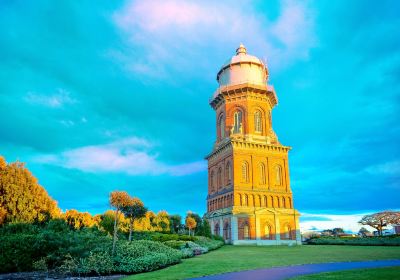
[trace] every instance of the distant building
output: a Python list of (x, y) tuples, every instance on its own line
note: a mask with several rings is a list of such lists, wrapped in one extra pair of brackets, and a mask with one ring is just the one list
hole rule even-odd
[(210, 104), (216, 112), (216, 141), (212, 151), (206, 158), (208, 162), (208, 189), (206, 218), (209, 220), (213, 234), (220, 235), (228, 242), (234, 244), (253, 244), (266, 245), (289, 244), (301, 244), (299, 221), (300, 214), (294, 208), (289, 176), (288, 153), (291, 148), (280, 143), (272, 127), (272, 109), (277, 103), (277, 96), (272, 86), (267, 85), (268, 73), (266, 65), (258, 58), (247, 54), (246, 48), (241, 44), (233, 57), (222, 66), (217, 75), (219, 87), (210, 99)]
[(400, 225), (393, 225), (394, 230), (394, 234), (400, 234)]

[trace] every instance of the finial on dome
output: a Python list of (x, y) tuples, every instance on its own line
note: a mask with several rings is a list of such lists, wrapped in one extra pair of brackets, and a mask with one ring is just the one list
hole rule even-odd
[(242, 43), (239, 44), (241, 45), (237, 48), (236, 53), (237, 55), (242, 54), (246, 54), (247, 52), (247, 50), (246, 49)]

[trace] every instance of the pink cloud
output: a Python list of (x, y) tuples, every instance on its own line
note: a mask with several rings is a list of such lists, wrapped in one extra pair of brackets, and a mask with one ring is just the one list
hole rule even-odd
[[(290, 1), (282, 1), (280, 15), (274, 20), (269, 19), (249, 1), (232, 3), (223, 1), (186, 1), (166, 0), (164, 1), (130, 1), (113, 15), (113, 19), (116, 25), (122, 32), (124, 38), (129, 47), (123, 50), (114, 50), (109, 53), (111, 57), (121, 62), (128, 71), (140, 74), (158, 76), (164, 78), (169, 74), (165, 68), (186, 69), (195, 61), (198, 65), (200, 74), (209, 68), (204, 56), (212, 57), (212, 53), (218, 53), (221, 49), (225, 50), (227, 46), (231, 46), (233, 55), (235, 47), (241, 42), (248, 46), (252, 53), (264, 58), (268, 58), (269, 64), (277, 68), (282, 67), (294, 60), (307, 58), (309, 49), (316, 43), (313, 33), (313, 15), (305, 5)], [(139, 58), (136, 52), (128, 50), (138, 48), (145, 54)]]
[(117, 173), (123, 173), (133, 175), (143, 175), (141, 174), (155, 175), (168, 174), (174, 176), (182, 176), (199, 172), (206, 170), (206, 164), (204, 160), (173, 165), (158, 160), (157, 155), (149, 151), (152, 145), (147, 141), (140, 138), (132, 137), (101, 145), (86, 146), (65, 151), (58, 155), (43, 155), (36, 158), (38, 162), (61, 166), (68, 168), (81, 170), (85, 172), (100, 173), (104, 172)]

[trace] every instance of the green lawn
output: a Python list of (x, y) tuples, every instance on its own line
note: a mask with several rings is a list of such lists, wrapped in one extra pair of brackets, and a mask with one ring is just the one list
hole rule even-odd
[(130, 276), (124, 279), (183, 279), (227, 272), (279, 266), (299, 264), (331, 262), (348, 261), (376, 260), (381, 259), (400, 259), (400, 247), (366, 246), (337, 246), (333, 245), (305, 246), (234, 246), (228, 245), (210, 253), (185, 260), (180, 264), (153, 272), (144, 273)]
[(353, 279), (361, 280), (392, 279), (390, 280), (400, 279), (400, 267), (393, 267), (370, 269), (358, 269), (343, 271), (336, 272), (315, 274), (303, 276), (292, 278), (289, 280), (355, 280)]

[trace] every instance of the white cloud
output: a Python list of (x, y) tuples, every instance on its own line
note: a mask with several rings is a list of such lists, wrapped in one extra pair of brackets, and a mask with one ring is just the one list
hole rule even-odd
[(302, 213), (300, 220), (300, 227), (302, 232), (310, 231), (311, 230), (315, 230), (320, 231), (325, 229), (342, 228), (346, 231), (357, 233), (361, 227), (366, 227), (369, 231), (374, 231), (374, 229), (368, 226), (363, 226), (357, 223), (363, 216), (371, 213), (358, 214), (336, 215), (326, 214), (322, 214)]
[(67, 91), (63, 89), (57, 89), (56, 93), (54, 93), (50, 95), (40, 94), (33, 92), (28, 92), (24, 98), (25, 101), (31, 104), (41, 105), (46, 107), (57, 108), (64, 106), (66, 104), (73, 104), (77, 102), (76, 100), (70, 97), (70, 93)]
[[(108, 54), (121, 63), (130, 71), (147, 75), (160, 76), (168, 75), (167, 68), (186, 69), (196, 63), (197, 72), (208, 68), (201, 69), (202, 65), (213, 59), (212, 53), (222, 49), (226, 52), (226, 46), (237, 47), (240, 42), (251, 47), (250, 53), (257, 54), (263, 59), (268, 58), (268, 62), (278, 68), (294, 60), (307, 58), (309, 50), (315, 43), (313, 23), (313, 15), (305, 4), (292, 1), (282, 1), (280, 14), (275, 20), (270, 20), (248, 1), (232, 3), (223, 1), (192, 1), (158, 0), (154, 1), (130, 1), (113, 15), (113, 20), (123, 33), (127, 40), (129, 46), (136, 50), (131, 53), (127, 50), (121, 51), (113, 50)], [(232, 48), (232, 53), (227, 55), (226, 59), (235, 52)]]
[(103, 145), (86, 146), (66, 151), (58, 155), (47, 155), (36, 157), (36, 161), (43, 163), (58, 165), (68, 168), (78, 169), (87, 172), (99, 173), (102, 172), (123, 173), (133, 175), (153, 175), (168, 174), (174, 176), (182, 176), (206, 170), (206, 164), (204, 160), (200, 161), (185, 163), (177, 165), (172, 165), (158, 160), (157, 154), (152, 153), (150, 150), (152, 144), (144, 139), (134, 137), (123, 139)]

